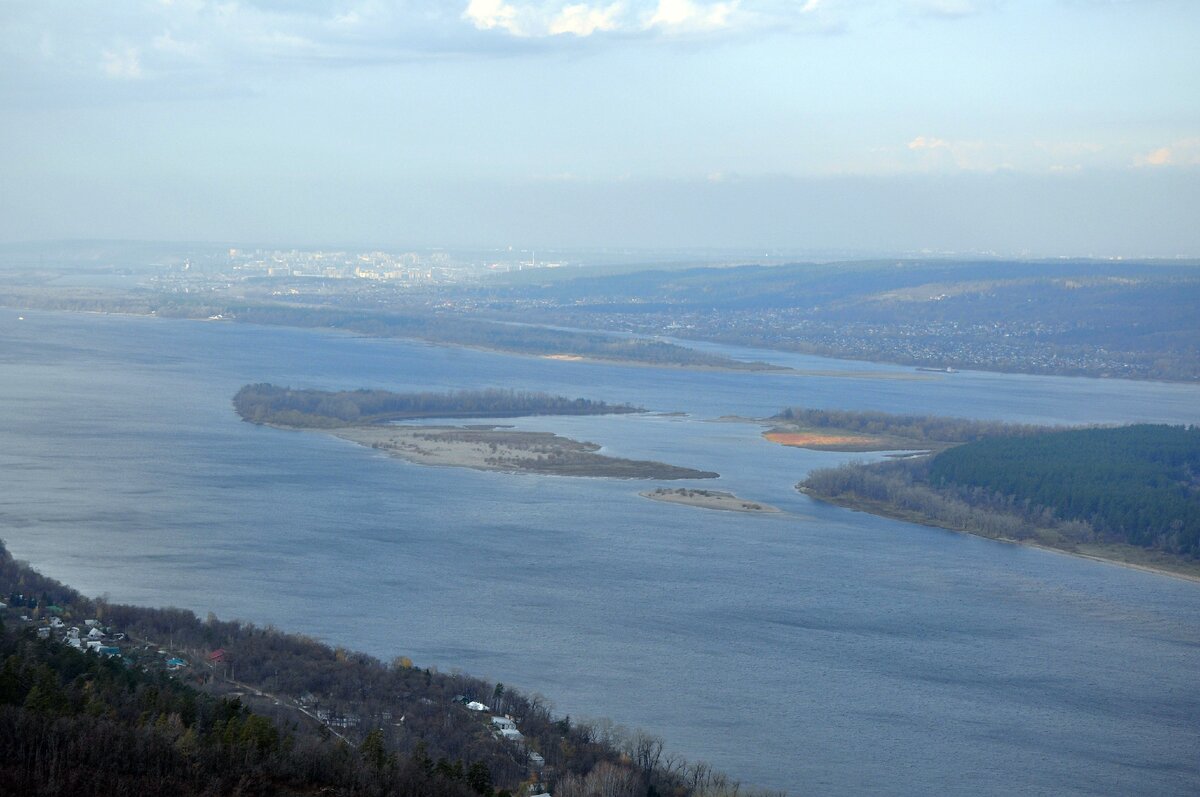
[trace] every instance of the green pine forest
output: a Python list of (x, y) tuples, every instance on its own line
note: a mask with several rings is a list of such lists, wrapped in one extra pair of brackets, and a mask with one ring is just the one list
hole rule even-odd
[(928, 456), (871, 463), (853, 463), (812, 472), (797, 488), (816, 498), (893, 517), (1000, 539), (1024, 540), (1059, 549), (1191, 571), (1200, 556), (1200, 427), (1143, 424), (1119, 427), (1031, 430), (995, 428), (988, 434)]
[(422, 418), (492, 418), (540, 415), (587, 415), (636, 413), (644, 410), (625, 404), (616, 405), (580, 398), (573, 399), (536, 392), (493, 389), (456, 391), (441, 393), (425, 392), (399, 393), (382, 390), (327, 391), (311, 389), (295, 389), (264, 383), (243, 386), (233, 398), (234, 408), (243, 419), (254, 423), (313, 428), (324, 428)]
[(1024, 437), (993, 437), (952, 448), (937, 455), (930, 464), (929, 479), (934, 486), (976, 487), (1008, 496), (1025, 505), (1051, 507), (1060, 519), (1088, 522), (1098, 534), (1134, 545), (1195, 557), (1200, 555), (1200, 427), (1176, 427), (1161, 425), (1138, 425), (1115, 428), (1074, 429)]

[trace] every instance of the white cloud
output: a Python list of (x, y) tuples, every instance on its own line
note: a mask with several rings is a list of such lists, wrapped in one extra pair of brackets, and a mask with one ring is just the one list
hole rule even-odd
[(689, 32), (718, 30), (729, 26), (731, 17), (737, 10), (741, 0), (731, 0), (727, 2), (699, 3), (692, 0), (659, 0), (657, 8), (646, 20), (645, 27), (649, 29), (657, 28), (670, 32)]
[(907, 144), (908, 149), (913, 150), (925, 150), (948, 149), (950, 146), (949, 142), (939, 138), (919, 135)]
[(623, 3), (617, 2), (605, 7), (593, 7), (586, 4), (577, 4), (565, 6), (549, 24), (548, 31), (551, 35), (568, 34), (579, 36), (588, 36), (598, 31), (609, 31), (616, 30), (620, 24), (619, 18), (624, 9)]
[(518, 19), (519, 13), (516, 7), (501, 0), (470, 0), (462, 16), (473, 24), (477, 28), (483, 30), (501, 29), (513, 35), (522, 36), (527, 35), (521, 26)]
[(907, 143), (907, 149), (919, 155), (925, 168), (975, 172), (993, 172), (1003, 169), (1012, 168), (1009, 148), (999, 144), (975, 140), (949, 140), (934, 136), (918, 135)]
[(1189, 166), (1200, 165), (1200, 136), (1176, 141), (1168, 145), (1162, 146), (1136, 156), (1134, 160), (1134, 165), (1142, 167)]
[[(609, 4), (567, 3), (550, 0), (528, 0), (524, 2), (501, 0), (470, 0), (461, 16), (477, 29), (501, 31), (519, 38), (551, 37), (566, 34), (584, 38), (598, 33), (617, 32), (632, 34), (655, 32), (670, 35), (711, 32), (731, 28), (742, 0), (656, 0), (652, 3), (635, 0), (633, 7), (620, 0)], [(807, 0), (804, 8), (815, 7), (821, 0)]]
[(143, 74), (139, 52), (137, 48), (129, 46), (125, 46), (115, 49), (105, 49), (101, 54), (101, 70), (105, 76), (113, 79), (128, 80), (141, 78)]

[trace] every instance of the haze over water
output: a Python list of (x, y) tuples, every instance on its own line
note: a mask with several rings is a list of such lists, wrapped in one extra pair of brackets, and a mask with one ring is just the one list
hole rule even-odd
[[(928, 413), (1046, 423), (1200, 422), (1198, 386), (968, 373), (910, 381), (691, 371), (561, 362), (304, 331), (138, 318), (5, 312), (0, 319), (0, 532), (15, 555), (86, 593), (149, 605), (176, 605), (305, 633), (382, 657), (410, 655), (420, 667), (456, 668), (544, 694), (571, 716), (604, 716), (666, 736), (668, 749), (708, 761), (747, 782), (804, 793), (1193, 794), (1200, 790), (1195, 752), (1200, 748), (1200, 584), (872, 517), (812, 502), (792, 489), (808, 470), (863, 456), (810, 452), (769, 445), (752, 424), (708, 422), (721, 416), (768, 416), (789, 405)], [(698, 484), (783, 507), (785, 516), (752, 516), (655, 503), (636, 496), (654, 483), (499, 474), (412, 465), (330, 437), (250, 426), (234, 415), (229, 399), (242, 384), (261, 381), (320, 388), (450, 389), (500, 386), (637, 404), (668, 415), (519, 419), (511, 423), (602, 443), (607, 453), (714, 470), (723, 478)], [(914, 374), (910, 369), (754, 352), (752, 357), (817, 370)]]

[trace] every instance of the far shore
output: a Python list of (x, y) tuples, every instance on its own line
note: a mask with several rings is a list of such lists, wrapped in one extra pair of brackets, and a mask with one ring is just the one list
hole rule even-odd
[(779, 508), (759, 502), (748, 501), (728, 492), (698, 489), (676, 488), (660, 488), (653, 491), (642, 492), (638, 494), (652, 500), (681, 504), (708, 509), (752, 513), (782, 513)]
[(1171, 577), (1200, 584), (1200, 563), (1161, 561), (1156, 553), (1128, 545), (1110, 544), (1100, 544), (1089, 546), (1083, 550), (1072, 550), (1046, 545), (1035, 541), (989, 536), (935, 522), (931, 519), (913, 512), (897, 510), (881, 502), (862, 500), (837, 500), (813, 494), (802, 488), (797, 490), (815, 500), (852, 510), (933, 528), (939, 528), (961, 534), (967, 534), (1001, 543), (1024, 546), (1063, 555), (1116, 565), (1149, 573)]

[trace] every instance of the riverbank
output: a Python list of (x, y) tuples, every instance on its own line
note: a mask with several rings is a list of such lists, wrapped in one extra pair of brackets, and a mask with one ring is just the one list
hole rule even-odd
[(749, 513), (782, 513), (779, 508), (766, 504), (748, 501), (728, 492), (680, 488), (674, 489), (660, 488), (656, 490), (638, 493), (643, 497), (653, 500), (680, 504), (708, 509)]
[(1059, 547), (1032, 540), (1021, 540), (982, 534), (941, 522), (934, 518), (915, 511), (901, 509), (882, 502), (856, 497), (852, 498), (823, 496), (798, 486), (798, 491), (815, 500), (852, 510), (887, 518), (979, 537), (1002, 543), (1030, 547), (1054, 553), (1116, 565), (1159, 575), (1168, 576), (1200, 584), (1200, 563), (1178, 560), (1161, 553), (1121, 544), (1084, 544), (1071, 548)]
[(602, 447), (594, 443), (577, 441), (548, 432), (531, 432), (499, 427), (369, 425), (314, 430), (369, 447), (416, 464), (471, 468), (478, 470), (563, 476), (669, 480), (718, 478), (719, 474), (660, 462), (612, 457), (597, 453)]

